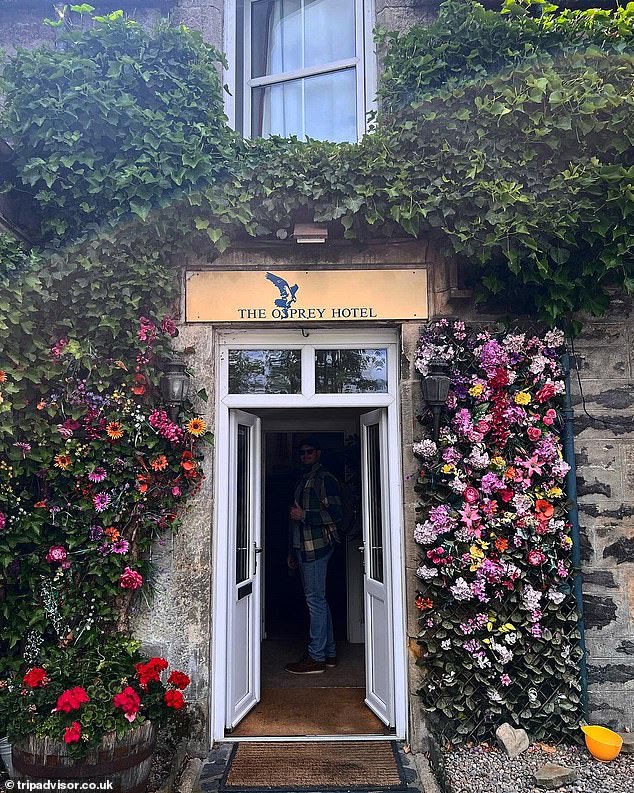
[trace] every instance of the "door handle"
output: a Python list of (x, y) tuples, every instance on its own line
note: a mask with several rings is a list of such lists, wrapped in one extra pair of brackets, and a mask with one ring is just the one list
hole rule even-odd
[(255, 575), (257, 571), (257, 558), (260, 553), (262, 553), (262, 547), (258, 547), (256, 543), (254, 541), (253, 546), (254, 551), (253, 560), (254, 560), (253, 565), (253, 575)]
[(363, 545), (358, 546), (358, 550), (361, 554), (362, 565), (363, 575), (365, 575), (366, 568), (365, 561), (365, 543), (361, 544)]

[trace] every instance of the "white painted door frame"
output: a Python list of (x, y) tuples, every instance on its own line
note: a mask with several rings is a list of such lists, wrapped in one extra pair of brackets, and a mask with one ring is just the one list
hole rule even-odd
[[(307, 334), (299, 329), (267, 330), (233, 330), (218, 334), (217, 358), (216, 421), (213, 553), (213, 584), (210, 693), (210, 737), (212, 741), (222, 740), (225, 735), (228, 624), (227, 620), (230, 564), (228, 542), (228, 522), (227, 495), (230, 486), (229, 457), (229, 422), (231, 409), (338, 407), (385, 408), (387, 412), (388, 466), (390, 485), (389, 526), (389, 563), (391, 583), (391, 619), (393, 628), (394, 708), (396, 738), (408, 739), (406, 619), (405, 596), (405, 560), (403, 522), (403, 500), (398, 369), (400, 354), (397, 331), (383, 328), (366, 328), (343, 331), (336, 329), (312, 330)], [(228, 352), (230, 348), (257, 349), (277, 349), (294, 347), (302, 350), (302, 394), (228, 394)], [(330, 349), (388, 348), (388, 392), (383, 394), (315, 394), (314, 347)]]

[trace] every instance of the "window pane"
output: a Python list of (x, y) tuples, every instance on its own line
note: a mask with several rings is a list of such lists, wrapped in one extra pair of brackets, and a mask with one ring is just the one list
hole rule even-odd
[(252, 4), (251, 33), (251, 43), (252, 61), (251, 76), (255, 78), (268, 75), (279, 74), (301, 68), (323, 65), (355, 56), (355, 0), (261, 0)]
[(295, 135), (302, 140), (308, 137), (335, 142), (355, 142), (357, 137), (356, 71), (352, 68), (331, 73), (254, 89), (252, 105), (252, 137), (275, 135), (287, 136)]
[(236, 504), (236, 558), (235, 577), (236, 585), (249, 578), (248, 564), (250, 536), (249, 516), (250, 512), (250, 478), (249, 474), (250, 436), (251, 428), (247, 426), (238, 425), (237, 450)]
[(229, 393), (238, 394), (266, 393), (271, 394), (295, 394), (301, 392), (301, 350), (245, 350), (229, 350)]
[(330, 350), (324, 349), (315, 351), (315, 384), (317, 393), (387, 393), (387, 349), (340, 349)]
[(368, 519), (369, 523), (370, 555), (370, 577), (378, 582), (383, 582), (383, 542), (381, 474), (381, 463), (379, 425), (374, 423), (367, 428), (367, 455), (368, 475), (369, 511)]

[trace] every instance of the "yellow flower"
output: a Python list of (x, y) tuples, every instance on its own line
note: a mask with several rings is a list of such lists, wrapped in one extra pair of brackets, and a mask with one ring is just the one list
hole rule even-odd
[(69, 470), (72, 460), (69, 455), (65, 454), (57, 454), (54, 458), (54, 465), (62, 470)]
[(207, 424), (203, 419), (199, 418), (193, 418), (187, 423), (186, 427), (187, 431), (192, 435), (196, 437), (200, 436), (204, 434), (207, 428)]
[(475, 545), (472, 545), (470, 549), (470, 554), (472, 558), (477, 559), (483, 559), (485, 555), (482, 549)]
[(454, 470), (454, 466), (451, 464), (445, 464), (441, 469), (443, 473), (448, 474), (452, 472)]
[(495, 467), (499, 469), (502, 469), (506, 467), (506, 463), (504, 459), (500, 456), (496, 456), (496, 457), (491, 458), (491, 464)]
[(521, 405), (528, 405), (531, 401), (531, 397), (529, 393), (523, 391), (517, 393), (514, 398), (515, 403)]
[(478, 383), (471, 387), (468, 392), (470, 396), (477, 397), (479, 396), (483, 393), (484, 389), (483, 385)]
[(552, 487), (548, 492), (548, 496), (552, 498), (558, 498), (562, 496), (563, 492), (561, 488), (557, 487)]
[(569, 536), (565, 536), (561, 538), (562, 547), (563, 546), (564, 546), (568, 548), (571, 548), (573, 543), (572, 538)]

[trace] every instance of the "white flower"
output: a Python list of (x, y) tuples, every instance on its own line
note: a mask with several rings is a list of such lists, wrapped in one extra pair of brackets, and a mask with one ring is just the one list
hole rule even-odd
[(498, 659), (503, 665), (511, 662), (514, 656), (512, 651), (507, 647), (502, 644), (496, 642), (495, 639), (491, 639), (490, 643), (490, 647)]
[(565, 600), (566, 596), (565, 593), (560, 592), (555, 590), (550, 590), (547, 595), (548, 599), (557, 605), (561, 604)]
[(451, 647), (451, 641), (448, 639), (441, 641), (441, 648), (446, 651), (450, 649)]
[(414, 533), (414, 538), (417, 543), (422, 544), (430, 544), (436, 541), (438, 536), (438, 532), (434, 525), (431, 521), (427, 521), (423, 524), (417, 524)]
[(413, 444), (413, 453), (417, 456), (427, 459), (433, 458), (437, 453), (437, 446), (435, 442), (429, 439), (423, 440)]
[(468, 600), (472, 598), (472, 593), (468, 583), (461, 577), (456, 580), (455, 585), (450, 588), (450, 590), (456, 600)]
[(563, 331), (558, 328), (554, 328), (546, 333), (544, 337), (544, 341), (548, 347), (560, 347), (564, 345), (565, 340), (565, 336)]
[(438, 571), (436, 568), (424, 566), (422, 566), (417, 569), (416, 574), (424, 580), (430, 580), (438, 576)]
[(518, 638), (518, 634), (513, 632), (504, 635), (504, 641), (511, 646), (515, 644)]
[(502, 702), (503, 698), (500, 693), (496, 690), (492, 689), (487, 689), (487, 695), (490, 701), (497, 702)]

